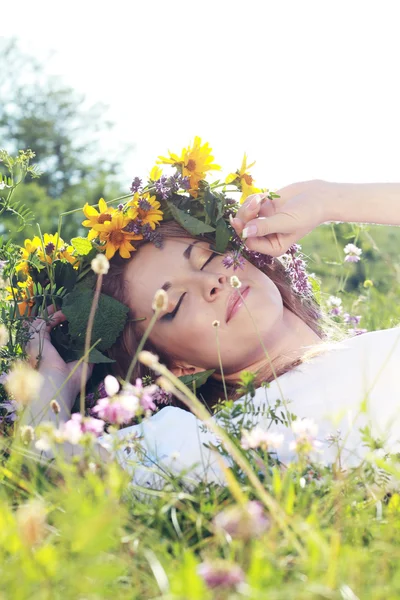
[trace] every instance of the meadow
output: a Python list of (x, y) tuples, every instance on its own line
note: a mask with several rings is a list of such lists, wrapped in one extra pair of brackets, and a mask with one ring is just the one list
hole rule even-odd
[[(94, 600), (107, 599), (202, 600), (215, 599), (324, 600), (387, 600), (400, 598), (400, 496), (389, 476), (400, 477), (400, 463), (383, 455), (347, 470), (321, 466), (299, 452), (298, 460), (283, 470), (266, 448), (243, 449), (239, 430), (230, 424), (236, 406), (226, 401), (219, 409), (230, 445), (242, 460), (226, 471), (226, 486), (200, 484), (193, 488), (174, 475), (163, 472), (164, 488), (151, 490), (132, 485), (130, 475), (115, 461), (102, 463), (88, 439), (83, 442), (83, 454), (68, 462), (59, 451), (50, 463), (43, 462), (31, 448), (28, 433), (22, 434), (17, 422), (4, 424), (5, 408), (0, 436), (0, 600)], [(342, 313), (333, 318), (345, 332), (353, 327), (344, 321), (343, 314), (361, 316), (358, 327), (371, 331), (393, 327), (400, 323), (400, 227), (342, 224), (324, 224), (300, 241), (309, 271), (320, 281), (319, 300), (328, 313), (332, 307), (331, 296), (342, 299)], [(344, 245), (354, 243), (364, 252), (357, 263), (344, 262)], [(2, 321), (6, 321), (8, 306), (4, 293), (0, 304)], [(244, 382), (246, 401), (251, 403), (251, 380)], [(3, 403), (6, 399), (4, 385), (0, 385)], [(4, 348), (0, 355), (3, 364), (7, 357)]]

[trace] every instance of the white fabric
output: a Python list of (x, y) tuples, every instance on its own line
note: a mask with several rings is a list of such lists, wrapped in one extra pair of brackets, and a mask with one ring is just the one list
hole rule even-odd
[[(269, 403), (272, 407), (278, 398), (284, 396), (289, 410), (300, 418), (308, 417), (316, 421), (319, 426), (317, 438), (323, 445), (319, 460), (328, 463), (335, 459), (338, 451), (324, 439), (339, 427), (346, 451), (342, 453), (343, 463), (349, 466), (357, 463), (369, 450), (362, 445), (359, 429), (370, 422), (372, 435), (387, 438), (388, 447), (400, 439), (400, 327), (390, 329), (371, 332), (349, 338), (336, 344), (335, 348), (298, 366), (271, 383), (269, 388), (259, 388), (253, 401), (256, 408)], [(186, 472), (188, 484), (200, 479), (224, 483), (224, 478), (214, 452), (206, 448), (202, 444), (216, 441), (212, 433), (202, 431), (203, 425), (192, 414), (175, 407), (166, 407), (139, 425), (126, 428), (117, 432), (117, 437), (127, 439), (133, 435), (143, 435), (143, 443), (148, 455), (146, 459), (139, 458), (132, 452), (120, 451), (116, 457), (126, 468), (131, 469), (133, 464), (139, 462), (134, 471), (134, 482), (149, 487), (164, 485), (159, 477), (153, 476), (146, 466), (157, 464), (175, 473)], [(285, 441), (278, 454), (281, 461), (287, 463), (295, 458), (294, 452), (289, 450), (289, 443), (295, 439), (290, 429), (282, 425), (270, 425), (271, 421), (261, 415), (257, 419), (259, 427), (285, 434)], [(368, 412), (359, 412), (364, 400)]]

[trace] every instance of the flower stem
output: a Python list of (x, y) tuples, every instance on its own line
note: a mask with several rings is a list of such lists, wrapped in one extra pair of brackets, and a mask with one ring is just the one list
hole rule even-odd
[(85, 390), (87, 377), (88, 367), (89, 351), (94, 319), (98, 304), (102, 282), (103, 275), (99, 273), (97, 280), (93, 301), (91, 307), (86, 331), (85, 344), (85, 356), (82, 367), (80, 397), (80, 412), (83, 418), (84, 417), (85, 407)]

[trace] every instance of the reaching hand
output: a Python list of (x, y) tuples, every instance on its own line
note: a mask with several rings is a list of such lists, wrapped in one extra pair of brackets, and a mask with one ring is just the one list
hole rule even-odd
[(250, 250), (277, 257), (282, 255), (295, 243), (325, 221), (326, 208), (328, 201), (331, 197), (333, 188), (330, 183), (318, 179), (292, 184), (281, 189), (276, 192), (281, 197), (271, 200), (267, 198), (268, 193), (251, 195), (239, 209), (235, 217), (230, 222), (238, 235), (242, 234), (246, 244)]
[[(50, 319), (46, 322), (43, 318), (37, 318), (33, 320), (29, 327), (31, 337), (26, 346), (26, 349), (31, 365), (36, 367), (39, 360), (39, 366), (38, 371), (47, 377), (50, 376), (58, 380), (62, 377), (63, 381), (69, 377), (71, 372), (77, 364), (77, 361), (66, 363), (61, 357), (51, 342), (50, 333), (53, 328), (66, 320), (66, 318), (61, 311), (54, 312), (53, 307), (49, 307), (48, 311), (50, 315)], [(68, 381), (68, 386), (72, 393), (78, 394), (82, 370), (82, 365), (81, 363)], [(88, 379), (92, 373), (93, 365), (89, 365), (88, 372)]]

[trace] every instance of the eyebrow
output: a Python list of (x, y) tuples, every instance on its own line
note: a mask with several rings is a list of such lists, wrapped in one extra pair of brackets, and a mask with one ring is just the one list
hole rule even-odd
[(183, 253), (183, 256), (187, 259), (189, 259), (191, 254), (192, 249), (198, 242), (199, 244), (201, 240), (197, 240), (197, 241), (192, 242), (186, 249)]

